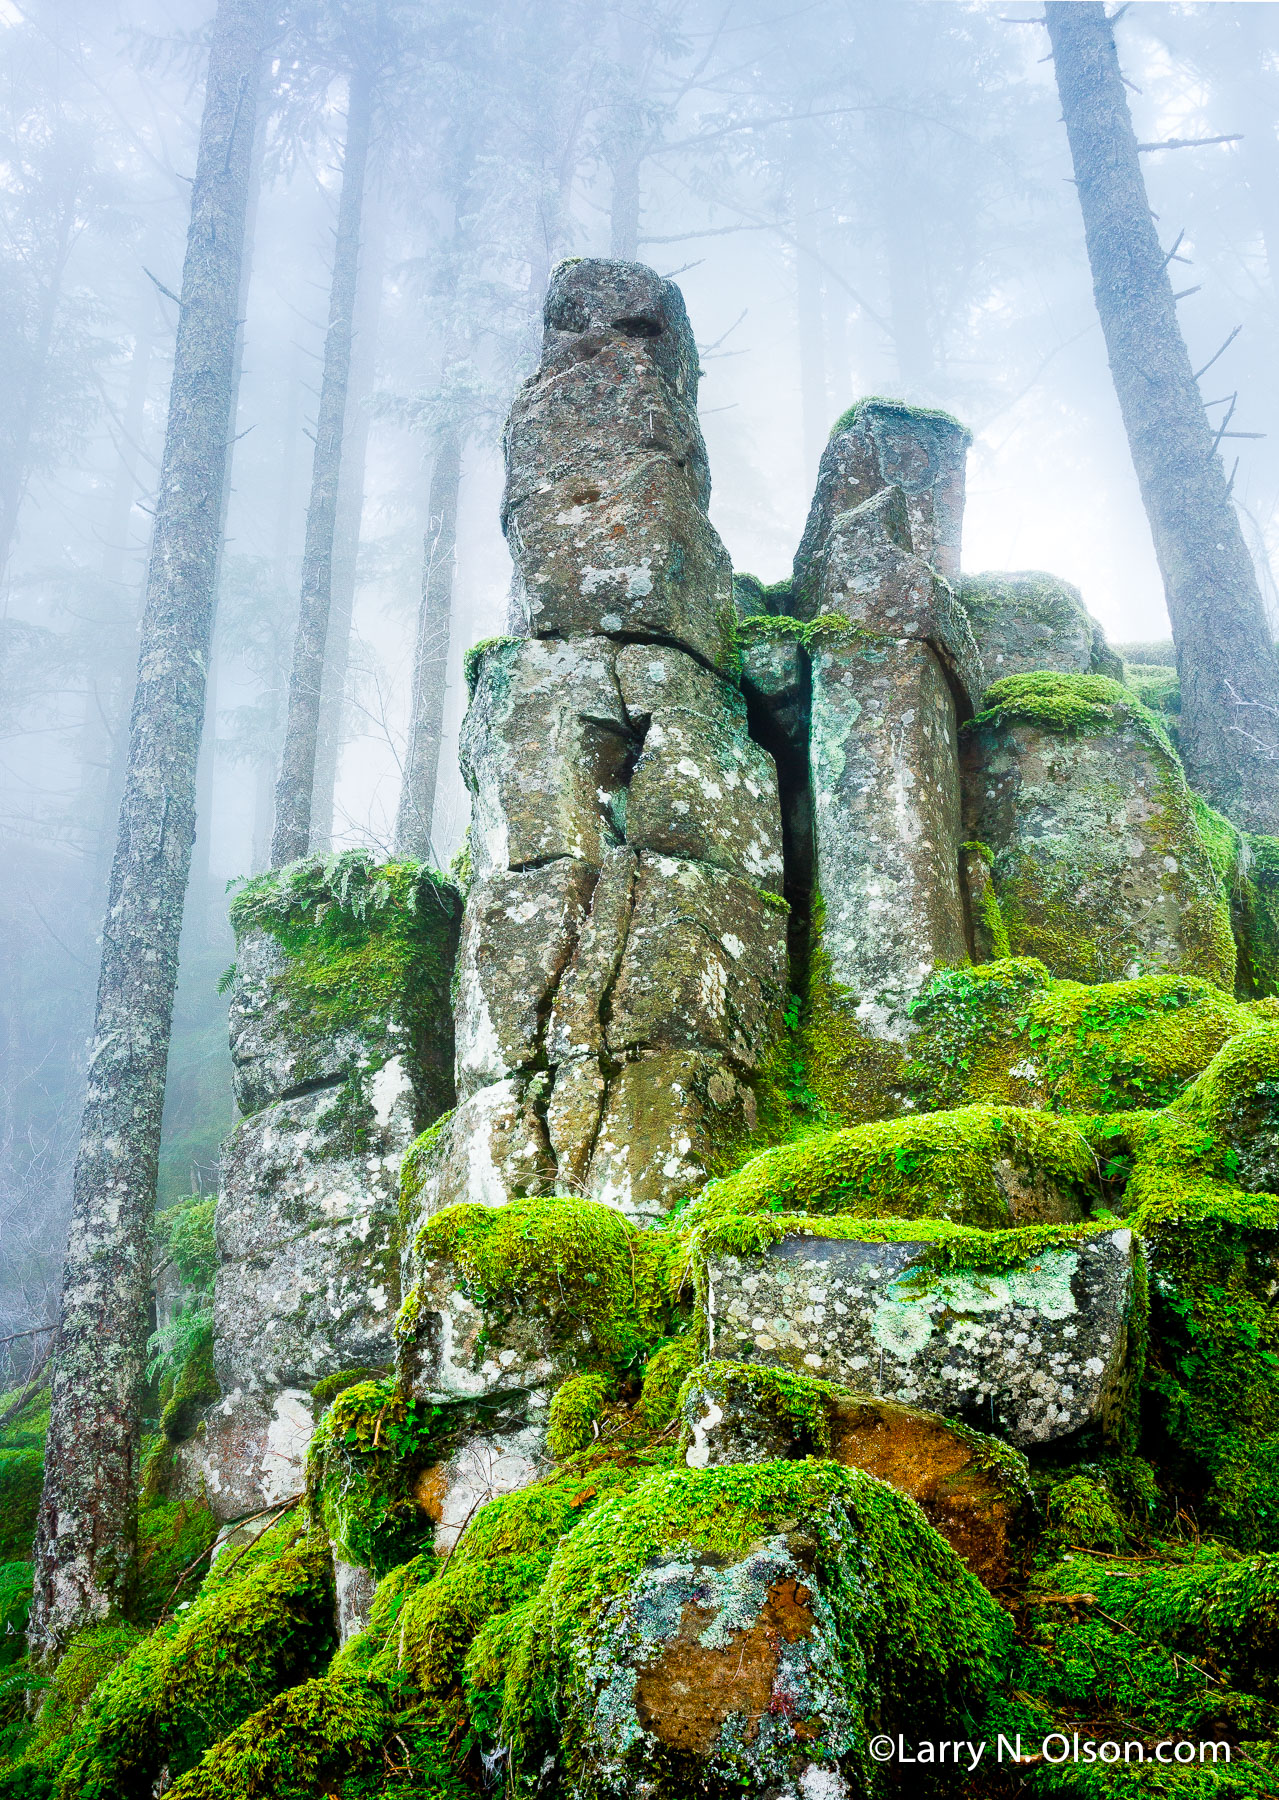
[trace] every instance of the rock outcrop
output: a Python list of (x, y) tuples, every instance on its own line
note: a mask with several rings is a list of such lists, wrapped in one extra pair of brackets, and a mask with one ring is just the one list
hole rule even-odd
[[(511, 408), (504, 521), (515, 570), (510, 634), (472, 649), (461, 755), (473, 802), (466, 897), (427, 870), (351, 855), (263, 876), (240, 895), (231, 1034), (244, 1119), (224, 1147), (212, 1331), (161, 1397), (165, 1444), (180, 1436), (169, 1500), (203, 1496), (246, 1536), (306, 1493), (307, 1515), (221, 1563), (194, 1612), (194, 1664), (229, 1671), (189, 1699), (170, 1664), (158, 1718), (154, 1672), (191, 1629), (140, 1644), (86, 1705), (73, 1757), (31, 1788), (116, 1792), (118, 1746), (152, 1742), (144, 1785), (196, 1796), (507, 1788), (548, 1800), (840, 1800), (916, 1789), (906, 1752), (1021, 1739), (1051, 1785), (1045, 1733), (1122, 1717), (1137, 1747), (1209, 1731), (1229, 1748), (1269, 1732), (1272, 1554), (1279, 1546), (1279, 1017), (1268, 894), (1279, 846), (1245, 837), (1190, 794), (1175, 751), (1173, 706), (1148, 713), (1073, 589), (1046, 576), (959, 576), (966, 432), (946, 416), (880, 400), (853, 407), (832, 434), (791, 581), (735, 580), (708, 516), (694, 340), (677, 289), (636, 263), (564, 263), (552, 277), (541, 363)], [(172, 1338), (194, 1289), (169, 1282), (157, 1317)]]
[(515, 622), (526, 635), (493, 644), (477, 660), (461, 755), (474, 802), (475, 883), (468, 900), (459, 959), (456, 1114), (441, 1134), (424, 1172), (419, 1212), (465, 1199), (493, 1205), (519, 1193), (578, 1192), (651, 1220), (713, 1170), (727, 1147), (754, 1128), (759, 1063), (778, 1032), (787, 989), (781, 824), (774, 761), (751, 739), (736, 670), (729, 561), (705, 513), (710, 481), (696, 416), (697, 354), (678, 291), (636, 264), (578, 263), (560, 269), (548, 297), (542, 363), (513, 406), (506, 434), (507, 484), (503, 518), (516, 572)]

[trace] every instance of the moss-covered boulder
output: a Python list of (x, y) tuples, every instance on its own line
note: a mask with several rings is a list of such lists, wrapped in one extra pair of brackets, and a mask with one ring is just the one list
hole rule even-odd
[(1008, 676), (1039, 671), (1098, 675), (1123, 682), (1125, 667), (1120, 656), (1107, 645), (1102, 627), (1087, 611), (1078, 589), (1068, 582), (1041, 571), (965, 574), (956, 590), (971, 623), (989, 682), (996, 682)]
[(867, 1747), (872, 1732), (924, 1731), (979, 1707), (1008, 1633), (1002, 1613), (910, 1502), (882, 1483), (830, 1463), (771, 1463), (652, 1476), (631, 1495), (601, 1502), (562, 1545), (537, 1596), (512, 1625), (501, 1725), (517, 1792), (533, 1792), (537, 1772), (553, 1757), (559, 1791), (599, 1800), (641, 1791), (659, 1800), (763, 1792), (877, 1796), (887, 1786)]
[(365, 1082), (407, 1086), (419, 1129), (452, 1103), (452, 1026), (449, 993), (461, 908), (460, 894), (449, 882), (416, 862), (377, 864), (368, 852), (358, 849), (331, 859), (311, 858), (245, 882), (233, 900), (231, 914), (237, 947), (230, 1007), (230, 1032), (237, 1101), (245, 1114), (317, 1086), (355, 1077)]
[(1038, 957), (1053, 975), (1092, 983), (1165, 971), (1201, 976), (1232, 993), (1236, 968), (1229, 904), (1204, 842), (1180, 765), (1158, 721), (1120, 684), (1092, 675), (1022, 674), (997, 683), (986, 696), (985, 709), (964, 731), (964, 839), (988, 846), (999, 911), (1012, 955)]

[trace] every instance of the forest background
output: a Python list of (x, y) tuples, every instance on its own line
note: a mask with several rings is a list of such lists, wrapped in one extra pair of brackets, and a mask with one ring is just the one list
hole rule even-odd
[[(391, 850), (409, 746), (414, 659), (424, 581), (448, 619), (437, 780), (427, 823), (431, 858), (443, 867), (463, 841), (468, 805), (455, 760), (466, 649), (504, 626), (509, 563), (498, 522), (501, 418), (535, 354), (547, 272), (565, 254), (638, 256), (681, 284), (700, 340), (714, 519), (737, 566), (772, 581), (788, 573), (830, 423), (859, 394), (885, 393), (957, 413), (974, 431), (963, 561), (967, 568), (1045, 568), (1077, 582), (1114, 643), (1167, 637), (1162, 588), (1106, 362), (1046, 39), (1033, 5), (867, 0), (657, 0), (652, 4), (296, 0), (277, 45), (259, 141), (229, 502), (161, 1159), (160, 1204), (216, 1183), (218, 1143), (235, 1118), (219, 976), (231, 961), (227, 883), (268, 866), (298, 598), (348, 116), (351, 32), (379, 42), (337, 530), (326, 702), (316, 840)], [(0, 1129), (0, 1338), (53, 1319), (121, 783), (212, 8), (203, 0), (0, 0)], [(1261, 436), (1279, 409), (1279, 7), (1267, 3), (1172, 5), (1143, 0), (1116, 27), (1139, 137), (1145, 172), (1163, 243), (1175, 247), (1180, 320), (1197, 369), (1225, 346), (1204, 394), (1234, 470), (1233, 494), (1275, 624), (1279, 435)], [(439, 528), (442, 499), (457, 502), (456, 552)]]

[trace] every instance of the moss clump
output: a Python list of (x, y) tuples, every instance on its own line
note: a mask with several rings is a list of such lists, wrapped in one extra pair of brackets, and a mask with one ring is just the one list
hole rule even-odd
[(1180, 715), (1180, 681), (1176, 668), (1159, 664), (1124, 662), (1124, 684), (1134, 692), (1142, 705), (1162, 719), (1171, 739), (1175, 742)]
[(186, 1499), (174, 1502), (159, 1500), (140, 1507), (138, 1518), (138, 1584), (134, 1617), (148, 1626), (196, 1591), (202, 1575), (206, 1553), (210, 1552), (219, 1532), (218, 1522), (206, 1506)]
[(1128, 1538), (1125, 1526), (1106, 1487), (1091, 1476), (1079, 1473), (1053, 1484), (1048, 1492), (1045, 1509), (1048, 1526), (1063, 1547), (1119, 1552), (1127, 1546)]
[(137, 1625), (116, 1622), (85, 1629), (72, 1639), (54, 1671), (37, 1718), (35, 1732), (25, 1754), (35, 1762), (47, 1748), (66, 1736), (74, 1727), (91, 1695), (102, 1681), (144, 1638)]
[(219, 1396), (221, 1390), (214, 1367), (211, 1309), (202, 1312), (170, 1390), (161, 1415), (161, 1429), (169, 1443), (181, 1443), (193, 1434), (202, 1414)]
[(241, 1557), (226, 1552), (193, 1605), (137, 1645), (92, 1692), (57, 1777), (58, 1800), (113, 1800), (121, 1793), (148, 1792), (164, 1766), (173, 1778), (192, 1766), (210, 1745), (231, 1730), (274, 1693), (307, 1678), (326, 1662), (333, 1649), (332, 1554), (323, 1538), (302, 1538), (295, 1527), (283, 1524)]
[(27, 1557), (32, 1544), (43, 1481), (43, 1449), (41, 1441), (25, 1445), (12, 1444), (12, 1434), (5, 1434), (10, 1439), (0, 1450), (0, 1561), (7, 1563)]
[(381, 1367), (363, 1367), (339, 1372), (321, 1379), (311, 1391), (316, 1417), (320, 1417), (338, 1396), (354, 1386), (382, 1380), (388, 1371)]
[(666, 1277), (672, 1246), (667, 1234), (640, 1231), (616, 1209), (568, 1196), (518, 1198), (497, 1209), (471, 1204), (448, 1208), (429, 1219), (419, 1234), (415, 1251), (421, 1259), (449, 1259), (465, 1292), (480, 1306), (496, 1332), (518, 1312), (539, 1314), (554, 1342), (576, 1357), (589, 1357), (617, 1371), (642, 1363), (649, 1346), (666, 1334), (670, 1311)]
[(1260, 1017), (1207, 980), (1181, 975), (1163, 975), (1095, 985), (1051, 980), (1041, 961), (1019, 958), (936, 974), (911, 1011), (917, 1029), (909, 1075), (916, 1092), (931, 1103), (953, 1105), (965, 1100), (1045, 1104), (1056, 1111), (1099, 1112), (1170, 1104), (1232, 1038), (1256, 1028)]
[(1095, 1162), (1087, 1139), (1075, 1124), (1040, 1111), (976, 1106), (951, 1111), (904, 1117), (833, 1132), (815, 1133), (756, 1155), (733, 1175), (709, 1184), (702, 1197), (682, 1217), (691, 1226), (723, 1214), (834, 1213), (860, 1219), (932, 1219), (994, 1229), (1010, 1224), (1008, 1188), (999, 1181), (997, 1164), (1017, 1171), (1032, 1183), (1045, 1183), (1080, 1205), (1096, 1191)]
[(645, 1368), (639, 1410), (642, 1422), (654, 1431), (662, 1431), (677, 1414), (680, 1391), (687, 1375), (700, 1358), (701, 1350), (699, 1336), (695, 1331), (689, 1331), (659, 1347), (650, 1357)]
[[(815, 1593), (815, 1615), (839, 1659), (825, 1694), (807, 1697), (838, 1740), (809, 1754), (829, 1764), (836, 1756), (874, 1792), (873, 1768), (862, 1756), (866, 1715), (883, 1722), (907, 1714), (922, 1732), (928, 1720), (961, 1716), (985, 1697), (1008, 1634), (1003, 1614), (908, 1499), (860, 1472), (825, 1462), (784, 1461), (695, 1472), (684, 1470), (652, 1475), (632, 1493), (601, 1502), (561, 1546), (536, 1597), (519, 1622), (503, 1693), (500, 1741), (509, 1746), (517, 1785), (552, 1755), (581, 1786), (606, 1755), (610, 1780), (636, 1774), (626, 1752), (645, 1740), (634, 1699), (636, 1668), (651, 1663), (675, 1631), (646, 1600), (645, 1571), (692, 1580), (698, 1567), (725, 1568), (768, 1541), (780, 1562), (790, 1555), (787, 1534), (799, 1530), (808, 1560), (802, 1581)], [(759, 1777), (753, 1758), (769, 1756), (765, 1741), (755, 1748), (724, 1733), (716, 1742), (716, 1767), (745, 1781)], [(656, 1794), (686, 1793), (691, 1770), (678, 1758)]]
[[(351, 1674), (315, 1678), (283, 1693), (210, 1748), (197, 1765), (168, 1790), (175, 1800), (313, 1800), (316, 1795), (335, 1793), (431, 1794), (445, 1800), (445, 1789), (424, 1785), (434, 1772), (420, 1761), (403, 1768), (404, 1787), (386, 1785), (388, 1768), (396, 1769), (408, 1755), (408, 1745), (391, 1741), (397, 1725), (389, 1688)], [(363, 1775), (370, 1785), (353, 1786)]]
[(598, 1434), (598, 1423), (613, 1392), (613, 1383), (608, 1377), (598, 1374), (587, 1374), (571, 1378), (559, 1387), (551, 1401), (549, 1417), (548, 1447), (553, 1459), (563, 1460), (587, 1448)]
[(763, 643), (796, 643), (809, 653), (825, 641), (850, 638), (881, 639), (885, 634), (874, 632), (841, 614), (827, 613), (806, 621), (783, 614), (760, 612), (746, 615), (738, 619), (735, 626), (735, 640), (740, 649)]
[(269, 932), (285, 953), (285, 966), (274, 982), (287, 1008), (287, 1029), (292, 1039), (328, 1038), (347, 1030), (381, 1041), (391, 1020), (403, 1028), (415, 1077), (432, 1091), (440, 1091), (444, 1064), (451, 1060), (451, 1045), (441, 1042), (441, 1020), (445, 1018), (462, 898), (451, 882), (423, 864), (409, 860), (378, 864), (367, 850), (351, 850), (329, 859), (309, 858), (245, 882), (231, 904), (231, 921), (238, 939), (254, 929)]
[(312, 1511), (320, 1519), (339, 1556), (381, 1574), (414, 1555), (420, 1548), (430, 1525), (414, 1497), (414, 1483), (423, 1468), (434, 1459), (433, 1442), (440, 1433), (442, 1409), (401, 1393), (392, 1378), (355, 1383), (335, 1395), (319, 1423), (308, 1454), (308, 1489)]
[(1163, 723), (1137, 700), (1133, 693), (1119, 682), (1103, 676), (1039, 671), (1009, 676), (993, 684), (984, 695), (983, 709), (970, 723), (970, 727), (1023, 723), (1072, 735), (1094, 735), (1113, 732), (1131, 722), (1169, 755), (1175, 755)]

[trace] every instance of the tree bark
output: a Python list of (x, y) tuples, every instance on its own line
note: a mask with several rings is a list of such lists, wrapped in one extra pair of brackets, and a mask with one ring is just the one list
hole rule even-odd
[(1047, 0), (1045, 14), (1083, 216), (1095, 295), (1117, 394), (1165, 588), (1181, 680), (1181, 746), (1189, 780), (1247, 830), (1279, 832), (1279, 670), (1257, 581), (1177, 319), (1168, 268), (1152, 219), (1111, 27), (1103, 5), (1093, 0)]
[(322, 685), (320, 719), (312, 802), (312, 844), (327, 852), (332, 844), (336, 782), (346, 711), (346, 687), (357, 577), (370, 423), (367, 395), (375, 380), (377, 340), (385, 255), (385, 233), (376, 212), (370, 229), (366, 230), (352, 365), (353, 414), (350, 406), (335, 525), (330, 626)]
[(395, 832), (396, 855), (433, 861), (431, 839), (441, 743), (455, 565), (457, 513), (461, 473), (462, 439), (459, 427), (453, 423), (441, 431), (431, 477), (421, 600), (417, 634), (409, 738)]
[(358, 280), (361, 225), (374, 92), (373, 72), (365, 66), (352, 73), (349, 89), (347, 131), (311, 489), (304, 547), (300, 603), (280, 772), (276, 788), (272, 862), (277, 867), (306, 856), (311, 848), (312, 804), (325, 653), (331, 602), (333, 553)]
[(194, 798), (233, 398), (240, 276), (255, 124), (269, 12), (266, 0), (220, 0), (213, 31), (182, 287), (181, 304), (131, 726), (129, 762), (110, 888), (68, 1242), (43, 1490), (37, 1529), (29, 1647), (37, 1661), (50, 1662), (77, 1628), (128, 1609), (135, 1567), (141, 1385), (160, 1128), (182, 913), (194, 839)]

